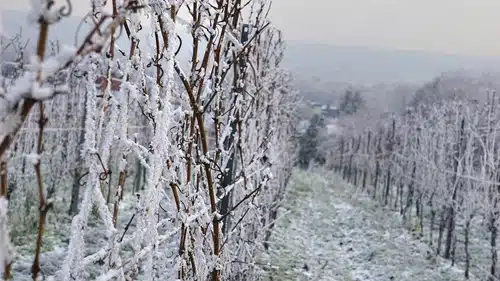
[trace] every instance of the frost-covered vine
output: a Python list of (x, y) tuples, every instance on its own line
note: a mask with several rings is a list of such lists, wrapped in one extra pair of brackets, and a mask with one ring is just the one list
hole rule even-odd
[(337, 140), (338, 150), (334, 152), (329, 164), (347, 180), (363, 189), (368, 190), (371, 196), (399, 212), (402, 216), (403, 220), (417, 238), (426, 240), (432, 247), (434, 254), (450, 260), (452, 264), (459, 263), (465, 267), (464, 275), (468, 278), (471, 274), (495, 281), (498, 277), (497, 253), (499, 196), (499, 179), (498, 136), (499, 122), (498, 97), (494, 92), (490, 92), (485, 103), (452, 100), (411, 108), (401, 116), (392, 116), (380, 121), (379, 126), (358, 134), (344, 135)]
[[(291, 85), (291, 77), (279, 66), (285, 49), (281, 33), (272, 27), (266, 17), (271, 2), (258, 0), (243, 3), (239, 0), (141, 1), (129, 0), (89, 1), (89, 12), (81, 24), (89, 29), (83, 42), (49, 52), (47, 34), (54, 24), (63, 24), (72, 9), (70, 1), (61, 6), (54, 1), (33, 1), (31, 17), (39, 27), (38, 45), (30, 60), (0, 61), (14, 65), (15, 72), (3, 73), (0, 106), (0, 152), (2, 164), (0, 198), (0, 260), (3, 279), (15, 278), (27, 270), (33, 279), (56, 280), (163, 280), (167, 278), (194, 280), (259, 279), (254, 259), (265, 248), (294, 162), (295, 148), (292, 139), (297, 97)], [(35, 262), (30, 266), (24, 260), (34, 252)], [(189, 52), (190, 61), (181, 60), (179, 52)]]

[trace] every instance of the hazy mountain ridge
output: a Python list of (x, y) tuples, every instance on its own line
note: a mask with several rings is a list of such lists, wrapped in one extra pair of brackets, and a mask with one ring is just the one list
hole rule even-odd
[(287, 41), (287, 49), (284, 60), (284, 65), (298, 78), (303, 80), (305, 75), (310, 82), (327, 82), (361, 84), (396, 83), (422, 83), (428, 81), (444, 72), (459, 70), (492, 71), (500, 71), (500, 57), (481, 57), (450, 55), (420, 51), (406, 51), (365, 47), (338, 46), (298, 41)]

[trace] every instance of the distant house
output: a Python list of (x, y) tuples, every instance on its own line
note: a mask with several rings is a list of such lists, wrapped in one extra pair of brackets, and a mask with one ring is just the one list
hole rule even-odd
[(338, 108), (336, 106), (329, 104), (323, 104), (316, 102), (312, 101), (308, 101), (308, 103), (313, 109), (315, 112), (320, 113), (326, 118), (330, 119), (334, 119), (338, 118), (340, 112)]
[(301, 120), (298, 124), (296, 130), (297, 128), (298, 133), (303, 134), (305, 133), (310, 123), (309, 120)]
[(334, 119), (338, 117), (340, 112), (338, 108), (334, 106), (330, 105), (325, 105), (321, 112), (325, 117), (332, 118)]
[[(3, 62), (0, 65), (0, 75), (7, 78), (13, 78), (18, 75), (23, 71), (19, 69), (18, 63), (14, 62)], [(53, 85), (64, 84), (67, 80), (67, 72), (60, 72), (55, 75), (47, 78), (47, 82)], [(104, 89), (107, 87), (108, 79), (102, 75), (97, 77), (96, 82), (99, 89)], [(119, 91), (121, 87), (121, 79), (116, 78), (112, 77), (111, 80), (111, 91)]]
[[(106, 88), (108, 83), (108, 79), (104, 76), (99, 76), (96, 80), (96, 84), (100, 85), (99, 86), (99, 89), (104, 89)], [(111, 90), (114, 91), (119, 91), (121, 87), (121, 79), (111, 78)]]

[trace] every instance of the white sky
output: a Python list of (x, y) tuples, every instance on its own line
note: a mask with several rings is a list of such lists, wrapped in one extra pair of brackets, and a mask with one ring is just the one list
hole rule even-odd
[[(286, 39), (318, 42), (339, 45), (352, 45), (420, 50), (471, 55), (491, 55), (500, 56), (500, 0), (306, 0), (274, 0), (271, 15), (274, 24), (284, 31)], [(27, 10), (29, 0), (0, 0), (0, 9), (8, 9)], [(76, 6), (88, 5), (89, 0), (71, 0)]]
[(378, 46), (405, 49), (413, 49), (451, 53), (482, 55), (500, 55), (500, 0), (306, 0), (274, 0), (273, 15), (273, 20), (275, 24), (285, 30), (288, 39), (307, 40), (343, 45)]

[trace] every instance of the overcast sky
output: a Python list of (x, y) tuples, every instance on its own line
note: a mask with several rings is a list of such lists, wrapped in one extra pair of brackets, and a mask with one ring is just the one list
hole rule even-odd
[[(284, 30), (286, 39), (316, 42), (339, 45), (349, 45), (403, 49), (420, 50), (468, 55), (491, 55), (500, 56), (500, 0), (306, 0), (273, 0), (273, 6), (271, 14), (274, 24)], [(29, 0), (0, 0), (0, 9), (10, 9), (27, 10)], [(71, 2), (86, 6), (89, 0), (74, 0)]]

